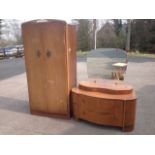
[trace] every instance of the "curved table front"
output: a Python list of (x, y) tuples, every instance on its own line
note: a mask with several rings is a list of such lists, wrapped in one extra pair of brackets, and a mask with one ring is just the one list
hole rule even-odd
[(121, 82), (116, 81), (112, 80), (97, 80), (93, 81), (88, 81), (80, 82), (79, 87), (75, 88), (72, 89), (72, 95), (71, 102), (73, 114), (76, 119), (81, 119), (89, 121), (95, 123), (103, 125), (108, 125), (122, 127), (124, 132), (125, 131), (132, 131), (134, 127), (135, 118), (136, 104), (136, 96), (132, 86), (124, 84)]

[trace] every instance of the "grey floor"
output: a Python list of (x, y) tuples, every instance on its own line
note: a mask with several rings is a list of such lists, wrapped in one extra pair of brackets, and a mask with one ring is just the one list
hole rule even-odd
[[(138, 99), (137, 104), (137, 112), (135, 130), (132, 132), (126, 133), (122, 132), (119, 128), (103, 126), (97, 125), (83, 121), (78, 121), (78, 122), (73, 119), (68, 120), (37, 116), (30, 114), (29, 109), (28, 99), (27, 84), (24, 64), (24, 60), (21, 58), (16, 59), (0, 60), (0, 134), (111, 134), (109, 135), (116, 134), (120, 135), (123, 134), (155, 134), (155, 59), (146, 58), (131, 57), (129, 60), (128, 68), (126, 77), (125, 82), (133, 85), (136, 91)], [(77, 67), (78, 65), (78, 80), (83, 80), (87, 78), (86, 69), (86, 58), (78, 58)]]

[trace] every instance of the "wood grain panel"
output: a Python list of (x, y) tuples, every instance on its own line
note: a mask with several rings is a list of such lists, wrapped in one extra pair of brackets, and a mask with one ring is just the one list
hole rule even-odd
[(47, 107), (45, 103), (45, 99), (44, 82), (45, 79), (44, 78), (45, 73), (43, 56), (43, 51), (41, 37), (41, 32), (40, 34), (41, 29), (40, 25), (35, 25), (34, 23), (30, 23), (30, 24), (23, 25), (22, 30), (23, 28), (23, 37), (25, 60), (25, 64), (27, 73), (27, 77), (29, 96), (30, 108), (33, 109), (37, 110), (46, 111), (47, 109)]
[[(75, 117), (79, 118), (84, 119), (89, 121), (92, 122), (99, 124), (112, 125), (118, 126), (122, 126), (123, 116), (122, 118), (123, 108), (123, 102), (110, 100), (104, 100), (99, 98), (89, 97), (91, 96), (78, 95), (78, 105), (76, 102), (76, 106), (74, 109), (78, 107), (78, 111), (77, 114), (79, 115)], [(75, 104), (76, 100), (74, 103)]]
[(76, 29), (75, 25), (67, 25), (67, 45), (68, 59), (69, 79), (70, 77), (69, 84), (69, 90), (71, 90), (71, 88), (75, 87), (77, 82), (77, 67), (76, 63), (77, 65), (76, 52)]
[(124, 102), (124, 119), (123, 130), (126, 131), (132, 131), (134, 127), (136, 115), (136, 99), (134, 100)]
[(45, 64), (45, 80), (46, 96), (45, 96), (47, 104), (48, 110), (48, 112), (55, 113), (65, 114), (68, 113), (68, 89), (67, 68), (67, 57), (66, 46), (65, 41), (66, 23), (53, 22), (51, 23), (44, 23), (42, 26), (42, 38), (44, 55)]
[(23, 43), (24, 41), (25, 63), (27, 72), (27, 76), (29, 95), (30, 105), (30, 109), (33, 114), (51, 115), (55, 116), (70, 117), (70, 113), (69, 98), (71, 88), (76, 85), (76, 56), (75, 49), (76, 45), (75, 41), (75, 26), (67, 26), (66, 22), (57, 20), (35, 20), (22, 24)]
[(79, 87), (80, 89), (88, 91), (97, 92), (105, 93), (109, 94), (120, 95), (131, 94), (133, 89), (132, 86), (126, 84), (125, 86), (123, 83), (114, 82), (116, 83), (112, 82), (108, 82), (106, 81), (99, 83), (93, 82), (89, 82), (85, 81), (84, 82), (80, 82)]
[[(67, 55), (68, 73), (68, 89), (69, 87), (68, 92), (69, 97), (70, 95), (69, 99), (71, 102), (71, 89), (74, 87), (76, 87), (77, 81), (77, 68), (76, 51), (76, 29), (75, 25), (69, 25), (71, 24), (67, 25), (66, 33), (66, 37), (67, 51), (68, 54)], [(71, 115), (73, 114), (71, 105), (69, 104), (70, 113)]]

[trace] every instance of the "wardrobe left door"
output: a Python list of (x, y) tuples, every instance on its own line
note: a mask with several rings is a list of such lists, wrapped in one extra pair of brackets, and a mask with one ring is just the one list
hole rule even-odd
[(30, 110), (32, 111), (45, 112), (47, 111), (47, 107), (45, 93), (46, 86), (45, 83), (44, 74), (45, 76), (45, 71), (44, 64), (45, 64), (43, 47), (42, 46), (42, 39), (41, 28), (41, 24), (37, 24), (32, 22), (29, 22), (22, 25), (22, 31), (24, 47), (25, 59), (25, 63), (27, 75), (28, 88), (29, 96)]

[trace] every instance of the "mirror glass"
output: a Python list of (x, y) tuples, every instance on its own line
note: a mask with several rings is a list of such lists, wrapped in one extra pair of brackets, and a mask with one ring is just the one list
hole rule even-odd
[(87, 56), (87, 68), (88, 78), (94, 78), (111, 79), (124, 80), (124, 75), (126, 71), (127, 67), (127, 55), (126, 51), (122, 50), (123, 49), (109, 48), (100, 48), (102, 49), (98, 49), (90, 51)]

